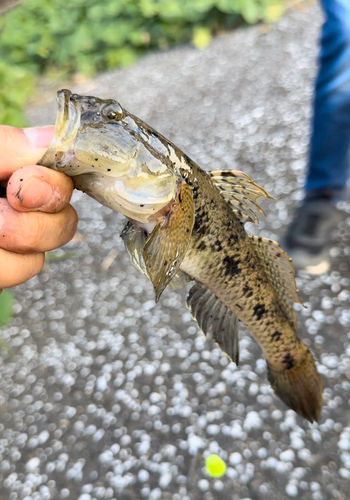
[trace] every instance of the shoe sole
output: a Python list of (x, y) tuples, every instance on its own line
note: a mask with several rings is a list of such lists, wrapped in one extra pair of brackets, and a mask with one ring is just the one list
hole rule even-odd
[(306, 266), (304, 269), (306, 272), (312, 275), (319, 275), (324, 274), (329, 271), (330, 267), (330, 262), (327, 260), (324, 261), (317, 265), (310, 266)]

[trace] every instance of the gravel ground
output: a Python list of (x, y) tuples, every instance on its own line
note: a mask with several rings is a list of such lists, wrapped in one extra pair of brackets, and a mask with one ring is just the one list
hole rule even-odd
[[(325, 404), (319, 424), (311, 425), (286, 408), (273, 394), (266, 380), (266, 368), (257, 343), (241, 328), (241, 364), (238, 369), (217, 347), (204, 339), (184, 306), (186, 292), (165, 292), (159, 304), (155, 305), (152, 285), (131, 266), (119, 236), (125, 220), (78, 192), (73, 199), (80, 216), (79, 238), (56, 253), (39, 276), (15, 290), (15, 319), (1, 334), (14, 353), (11, 358), (1, 351), (0, 378), (0, 500), (127, 500), (131, 499), (168, 500), (286, 500), (294, 497), (304, 500), (349, 499), (350, 455), (349, 391), (350, 387), (350, 262), (350, 203), (343, 203), (344, 221), (340, 225), (332, 250), (332, 266), (329, 273), (317, 278), (299, 272), (298, 286), (307, 308), (300, 311), (300, 335), (315, 353), (325, 384)], [(279, 239), (290, 219), (301, 193), (308, 141), (308, 127), (320, 16), (316, 5), (289, 13), (270, 29), (255, 27), (220, 36), (203, 52), (188, 46), (147, 57), (132, 67), (102, 75), (74, 87), (74, 91), (114, 98), (163, 133), (206, 169), (243, 169), (280, 201), (263, 203), (268, 216), (260, 223), (260, 234)], [(31, 108), (27, 113), (33, 125), (55, 122), (54, 90), (45, 104)], [(228, 464), (227, 475), (219, 480), (207, 477), (203, 469), (205, 456), (218, 452)]]

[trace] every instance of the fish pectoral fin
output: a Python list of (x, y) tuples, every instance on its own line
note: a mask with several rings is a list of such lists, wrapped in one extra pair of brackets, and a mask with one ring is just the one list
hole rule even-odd
[(236, 316), (209, 290), (200, 284), (196, 284), (191, 289), (187, 301), (187, 306), (198, 325), (205, 335), (211, 332), (214, 340), (227, 355), (238, 365), (239, 359), (239, 351), (238, 320)]
[(151, 234), (144, 247), (143, 256), (148, 275), (152, 283), (155, 290), (157, 302), (166, 287), (176, 274), (185, 256), (189, 245), (194, 223), (194, 203), (192, 193), (192, 189), (184, 182), (179, 182), (174, 201), (168, 214), (160, 219)]
[(295, 275), (292, 260), (279, 244), (272, 240), (255, 236), (248, 236), (251, 238), (255, 251), (259, 258), (264, 268), (268, 280), (275, 290), (279, 301), (280, 307), (284, 310), (293, 327), (297, 327), (297, 317), (293, 307), (293, 301), (302, 304), (295, 280)]
[[(144, 275), (149, 278), (145, 263), (143, 257), (143, 251), (148, 237), (146, 233), (143, 229), (139, 228), (130, 222), (128, 222), (120, 235), (124, 242), (125, 247), (131, 259), (133, 265)], [(172, 290), (176, 290), (185, 286), (192, 278), (186, 273), (180, 270), (178, 270), (174, 275), (168, 286)]]
[(210, 172), (211, 178), (215, 185), (219, 190), (221, 194), (242, 222), (253, 222), (256, 226), (259, 221), (257, 211), (263, 214), (265, 213), (256, 201), (261, 197), (273, 199), (264, 189), (257, 184), (246, 174), (240, 171), (228, 171), (218, 170)]

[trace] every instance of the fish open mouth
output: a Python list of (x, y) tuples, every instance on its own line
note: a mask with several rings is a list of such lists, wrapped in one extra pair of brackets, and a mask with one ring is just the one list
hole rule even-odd
[(38, 164), (56, 169), (62, 168), (62, 159), (67, 160), (68, 157), (74, 156), (74, 150), (71, 148), (80, 125), (80, 110), (77, 102), (73, 99), (71, 99), (72, 93), (68, 90), (63, 90), (57, 91), (57, 97), (58, 111), (55, 126), (55, 134), (52, 142), (45, 154), (38, 163)]

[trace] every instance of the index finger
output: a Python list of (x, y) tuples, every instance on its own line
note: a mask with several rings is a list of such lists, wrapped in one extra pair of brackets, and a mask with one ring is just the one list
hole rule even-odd
[(38, 127), (33, 128), (21, 129), (9, 126), (0, 125), (0, 180), (8, 179), (14, 171), (23, 166), (36, 164), (46, 151), (53, 139), (54, 135), (54, 126)]

